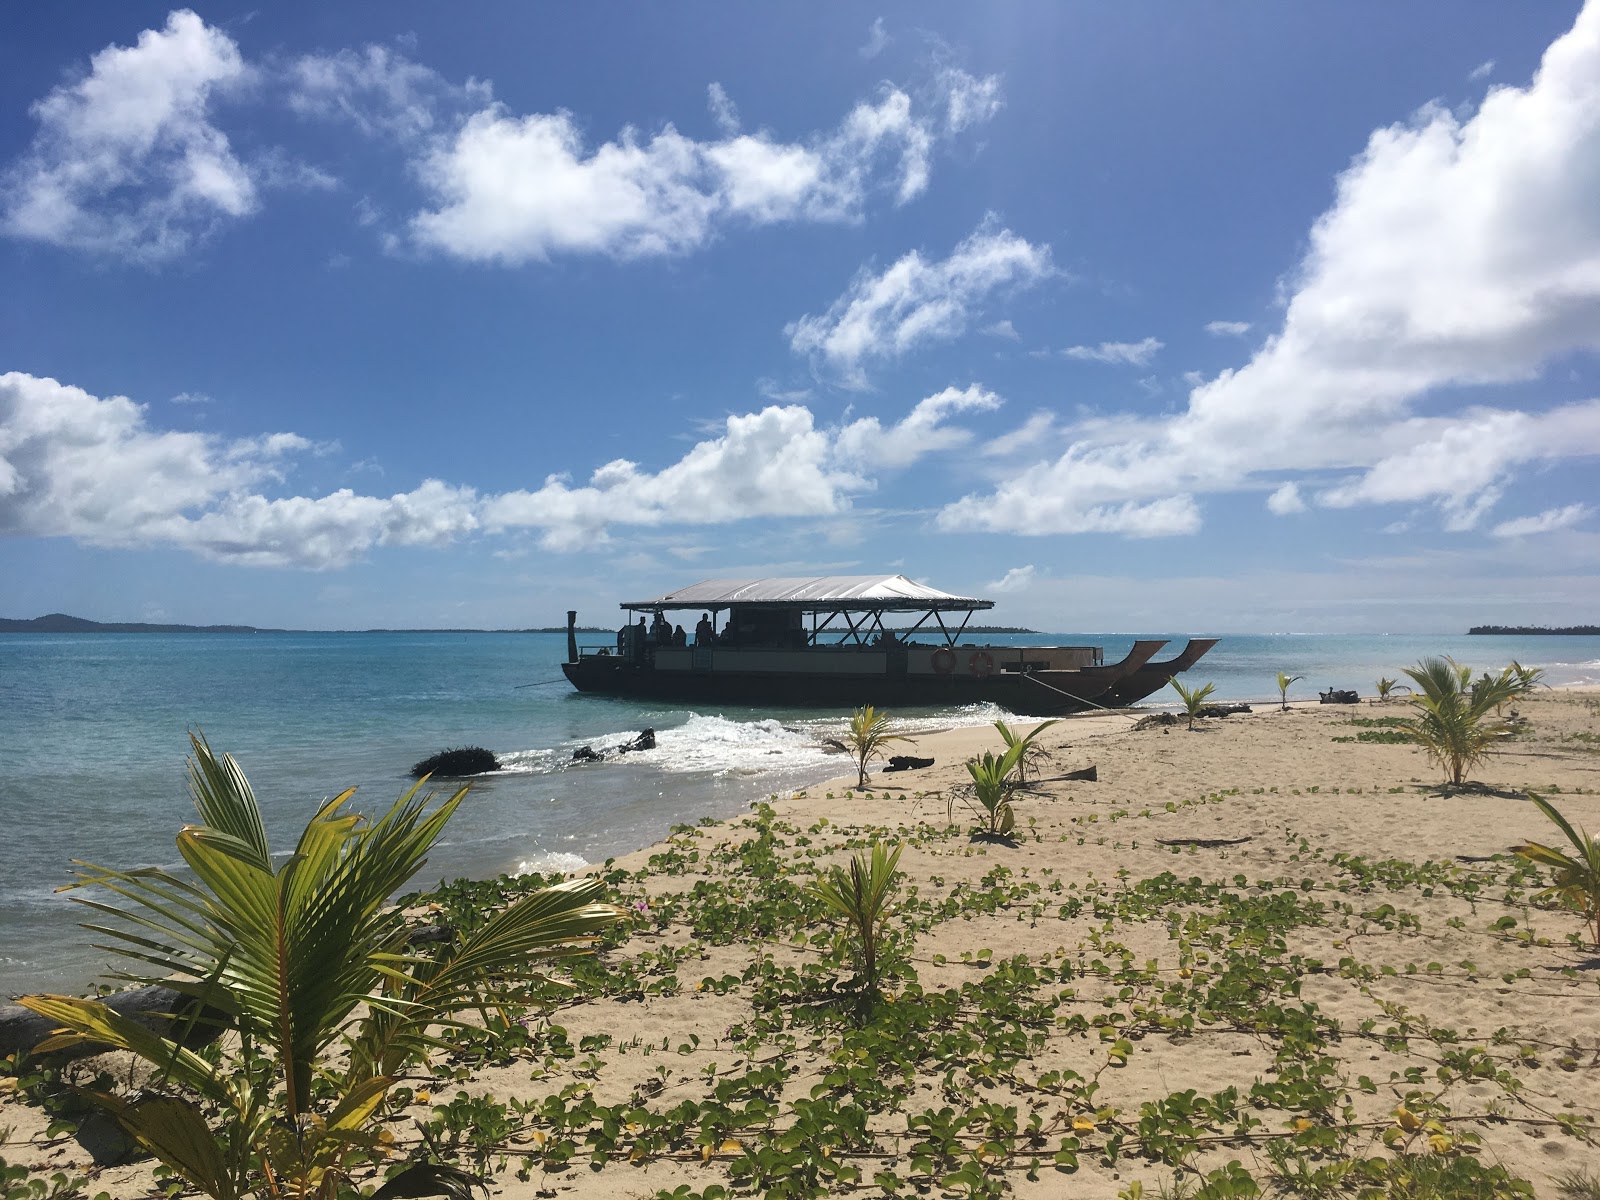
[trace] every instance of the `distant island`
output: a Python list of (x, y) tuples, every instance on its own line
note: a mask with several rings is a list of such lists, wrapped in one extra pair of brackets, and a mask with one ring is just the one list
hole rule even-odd
[[(42, 633), (49, 634), (72, 633), (225, 633), (240, 634), (300, 632), (425, 633), (566, 633), (566, 626), (500, 630), (490, 630), (459, 628), (437, 629), (373, 629), (346, 631), (290, 630), (278, 628), (262, 628), (243, 625), (211, 625), (165, 624), (134, 622), (104, 623), (58, 613), (30, 619), (0, 618), (0, 633)], [(579, 626), (576, 631), (582, 633), (602, 633), (611, 631), (598, 627)]]
[(1590, 625), (1563, 627), (1554, 627), (1483, 625), (1471, 627), (1468, 631), (1468, 635), (1553, 635), (1600, 636), (1600, 626)]

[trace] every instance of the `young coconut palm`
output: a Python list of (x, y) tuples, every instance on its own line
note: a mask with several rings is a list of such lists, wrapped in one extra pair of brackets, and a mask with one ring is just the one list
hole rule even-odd
[(1409, 693), (1412, 689), (1404, 685), (1397, 684), (1397, 680), (1385, 677), (1381, 677), (1376, 683), (1377, 698), (1383, 702), (1388, 701), (1397, 687)]
[(1009, 778), (1021, 760), (1024, 744), (1020, 740), (999, 757), (987, 751), (977, 760), (968, 761), (966, 765), (974, 783), (975, 811), (980, 823), (973, 836), (992, 839), (1003, 839), (1009, 836), (1015, 825), (1015, 813), (1007, 798), (1010, 791)]
[(889, 714), (868, 704), (853, 712), (845, 738), (846, 745), (858, 765), (858, 790), (864, 790), (867, 785), (867, 765), (874, 758), (880, 755), (887, 744), (899, 741), (911, 742), (909, 737), (888, 733)]
[(809, 889), (844, 925), (855, 941), (856, 981), (864, 996), (870, 999), (878, 995), (884, 944), (884, 929), (889, 913), (888, 900), (897, 879), (897, 865), (904, 847), (898, 844), (890, 852), (881, 842), (872, 847), (870, 859), (860, 852), (853, 855), (848, 868), (835, 865)]
[(1191, 690), (1174, 677), (1170, 682), (1172, 687), (1176, 690), (1184, 704), (1188, 718), (1188, 730), (1193, 731), (1196, 717), (1208, 698), (1216, 690), (1213, 682)]
[(1580, 827), (1575, 829), (1551, 804), (1537, 796), (1530, 796), (1531, 801), (1566, 835), (1575, 852), (1571, 855), (1535, 842), (1529, 842), (1516, 848), (1515, 852), (1528, 861), (1552, 868), (1554, 872), (1554, 886), (1540, 893), (1537, 898), (1554, 898), (1565, 907), (1579, 913), (1587, 923), (1592, 941), (1600, 949), (1600, 837), (1591, 837)]
[(1280, 689), (1281, 710), (1287, 711), (1287, 689), (1292, 683), (1302, 680), (1303, 676), (1291, 676), (1281, 671), (1276, 674), (1276, 682)]
[(1053, 718), (1041, 723), (1025, 736), (1012, 729), (1002, 720), (996, 720), (994, 724), (1004, 740), (1008, 749), (1021, 746), (1015, 769), (1016, 779), (1019, 784), (1026, 783), (1028, 770), (1044, 752), (1042, 748), (1033, 744), (1036, 737), (1046, 729), (1059, 721)]
[[(429, 1027), (455, 1024), (458, 1011), (509, 1002), (517, 986), (541, 981), (550, 962), (581, 952), (624, 913), (598, 900), (603, 888), (597, 879), (575, 880), (525, 896), (455, 943), (411, 948), (403, 916), (387, 902), (416, 873), (466, 794), (465, 787), (428, 814), (420, 781), (374, 822), (345, 809), (353, 788), (326, 802), (307, 825), (291, 855), (274, 858), (251, 785), (230, 755), (217, 759), (201, 736), (191, 735), (190, 788), (200, 821), (181, 830), (176, 842), (193, 880), (153, 868), (123, 871), (79, 863), (77, 886), (102, 887), (126, 903), (81, 902), (117, 924), (88, 924), (140, 967), (116, 976), (135, 983), (161, 982), (221, 1011), (232, 1034), (216, 1065), (94, 1000), (45, 995), (24, 997), (20, 1003), (67, 1029), (35, 1048), (43, 1052), (94, 1040), (131, 1051), (157, 1067), (152, 1079), (136, 1097), (90, 1092), (133, 1137), (192, 1187), (218, 1200), (268, 1196), (328, 1200), (349, 1190), (351, 1168), (374, 1155), (381, 1139), (375, 1119), (398, 1072), (438, 1041)], [(450, 1167), (418, 1162), (379, 1190), (378, 1196), (468, 1195), (471, 1177)], [(219, 1127), (212, 1130), (197, 1099), (220, 1111)], [(313, 1090), (314, 1076), (333, 1086)]]
[(1449, 658), (1429, 657), (1404, 672), (1417, 684), (1418, 692), (1408, 699), (1418, 712), (1401, 727), (1403, 732), (1446, 772), (1450, 785), (1459, 787), (1468, 772), (1489, 753), (1495, 741), (1507, 727), (1490, 714), (1514, 697), (1514, 681), (1507, 671), (1471, 682), (1471, 669)]

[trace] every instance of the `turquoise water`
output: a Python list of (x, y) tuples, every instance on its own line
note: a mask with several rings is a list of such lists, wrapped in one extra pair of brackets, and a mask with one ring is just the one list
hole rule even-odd
[[(247, 634), (243, 635), (0, 635), (0, 814), (7, 849), (0, 863), (0, 993), (84, 987), (108, 957), (87, 947), (76, 906), (52, 889), (69, 878), (72, 857), (119, 867), (177, 864), (172, 835), (193, 814), (184, 789), (188, 730), (203, 731), (215, 750), (234, 753), (253, 782), (278, 845), (286, 845), (323, 799), (353, 784), (365, 812), (386, 806), (408, 786), (410, 764), (449, 746), (475, 744), (495, 750), (506, 769), (478, 782), (422, 876), (423, 881), (522, 869), (569, 869), (648, 845), (679, 822), (733, 815), (756, 799), (843, 772), (843, 764), (818, 744), (842, 725), (840, 713), (738, 709), (696, 712), (575, 694), (560, 676), (564, 634)], [(1289, 695), (1307, 700), (1329, 686), (1370, 692), (1374, 681), (1430, 653), (1448, 653), (1481, 669), (1512, 660), (1547, 668), (1551, 683), (1600, 683), (1600, 638), (1347, 636), (1228, 636), (1187, 678), (1216, 683), (1218, 699), (1275, 699), (1277, 670), (1307, 676)], [(594, 764), (572, 764), (573, 748), (619, 744), (647, 726), (658, 730), (658, 751)], [(993, 642), (1102, 644), (1110, 662), (1125, 652), (1132, 638), (1088, 634), (994, 637)], [(896, 712), (913, 726), (987, 722), (994, 710)]]

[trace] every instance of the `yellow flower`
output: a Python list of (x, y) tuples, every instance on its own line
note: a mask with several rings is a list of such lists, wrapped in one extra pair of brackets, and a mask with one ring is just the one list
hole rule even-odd
[(1296, 1132), (1303, 1132), (1313, 1128), (1314, 1122), (1307, 1118), (1301, 1117), (1294, 1122), (1294, 1128)]
[(1092, 1117), (1082, 1116), (1073, 1118), (1072, 1127), (1076, 1132), (1085, 1133), (1092, 1132), (1096, 1127), (1096, 1122)]
[(1193, 973), (1189, 967), (1181, 967), (1178, 972), (1179, 977), (1183, 979), (1187, 979), (1191, 977)]
[(419, 1103), (427, 1103), (431, 1101), (431, 1092), (425, 1089), (415, 1092), (415, 1100)]

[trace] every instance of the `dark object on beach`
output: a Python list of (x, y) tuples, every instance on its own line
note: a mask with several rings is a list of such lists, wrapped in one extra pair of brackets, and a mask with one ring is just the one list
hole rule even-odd
[[(149, 986), (98, 997), (109, 1008), (164, 1036), (174, 1035), (173, 1014), (177, 1014), (177, 1030), (185, 1033), (183, 1044), (192, 1049), (207, 1045), (218, 1037), (227, 1021), (226, 1015), (217, 1010), (201, 1006), (191, 997), (167, 987)], [(28, 1051), (61, 1028), (59, 1023), (17, 1005), (0, 1006), (0, 1057)], [(102, 1043), (89, 1042), (52, 1053), (54, 1061), (68, 1061), (109, 1051), (111, 1047)]]
[(656, 738), (654, 728), (646, 728), (633, 740), (619, 747), (617, 753), (622, 754), (637, 751), (652, 750), (656, 748)]
[(927, 768), (934, 765), (935, 759), (931, 757), (926, 758), (911, 756), (891, 756), (888, 765), (882, 770), (886, 772), (894, 772)]
[(1206, 718), (1224, 718), (1231, 715), (1252, 712), (1251, 705), (1244, 703), (1225, 703), (1223, 704), (1211, 704), (1203, 706), (1197, 711), (1196, 716)]
[(444, 778), (462, 777), (500, 770), (500, 765), (495, 755), (490, 751), (479, 747), (450, 748), (414, 765), (410, 773), (417, 778), (428, 775)]
[(1339, 690), (1330, 688), (1328, 691), (1319, 693), (1320, 702), (1324, 704), (1360, 704), (1360, 694), (1355, 690)]
[(571, 756), (571, 761), (588, 762), (602, 761), (603, 755), (595, 751), (589, 746), (585, 745), (574, 751)]
[(1066, 773), (1055, 778), (1064, 781), (1085, 781), (1098, 782), (1097, 765), (1091, 765), (1087, 767)]
[(1242, 844), (1252, 840), (1254, 835), (1247, 835), (1235, 838), (1182, 837), (1168, 839), (1162, 838), (1155, 839), (1158, 844), (1171, 847), (1173, 846), (1211, 848), (1222, 847)]
[(455, 930), (447, 924), (435, 923), (415, 927), (408, 931), (406, 940), (409, 946), (454, 942), (456, 936)]
[(1179, 723), (1180, 719), (1176, 714), (1163, 712), (1149, 715), (1138, 720), (1132, 727), (1132, 731), (1140, 731), (1149, 728), (1171, 726)]

